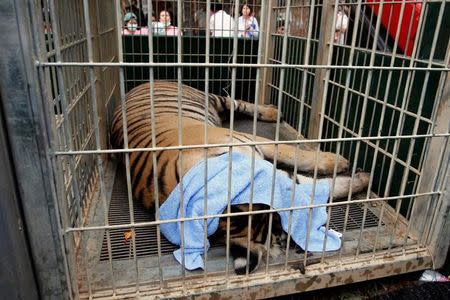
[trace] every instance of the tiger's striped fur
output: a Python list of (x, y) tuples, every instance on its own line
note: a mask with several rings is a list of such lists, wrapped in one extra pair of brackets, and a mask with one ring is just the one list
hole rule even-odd
[[(221, 127), (223, 115), (231, 109), (231, 99), (209, 93), (207, 108), (205, 102), (205, 93), (186, 85), (179, 91), (175, 82), (154, 81), (154, 97), (150, 100), (150, 83), (137, 86), (126, 95), (126, 122), (129, 148), (165, 147), (183, 145), (221, 144), (230, 142), (243, 144), (232, 149), (251, 155), (252, 148), (244, 144), (253, 141), (252, 136), (244, 133), (236, 132), (231, 136), (229, 130)], [(129, 153), (133, 197), (141, 200), (147, 209), (154, 209), (155, 190), (157, 186), (159, 203), (162, 204), (178, 183), (181, 177), (194, 165), (205, 158), (203, 149), (182, 150), (182, 159), (180, 159), (179, 150), (162, 150), (155, 153), (147, 151)], [(313, 171), (315, 166), (315, 152), (302, 150), (295, 157), (295, 148), (287, 145), (260, 145), (255, 147), (257, 158), (272, 161), (278, 148), (278, 162), (291, 167), (297, 161), (299, 171)], [(235, 261), (235, 271), (240, 274), (246, 271), (246, 256), (242, 254), (247, 251), (247, 217), (231, 217), (230, 249)], [(268, 218), (256, 216), (251, 229), (250, 260), (250, 272), (256, 269), (267, 247), (266, 242)], [(344, 158), (331, 153), (319, 152), (318, 173), (331, 174), (337, 158), (337, 172), (345, 171), (349, 164)], [(119, 105), (114, 114), (111, 139), (114, 147), (120, 148), (124, 147), (124, 139), (122, 111)], [(361, 175), (352, 184), (347, 177), (338, 177), (335, 185), (341, 194), (346, 195), (351, 184), (353, 192), (361, 191), (367, 184), (366, 176)], [(258, 105), (258, 120), (276, 122), (277, 111), (273, 106)], [(234, 108), (236, 112), (247, 114), (252, 116), (255, 110), (255, 105), (238, 99)], [(227, 146), (207, 149), (207, 157), (220, 155), (229, 151)], [(224, 238), (225, 225), (222, 219), (214, 238)], [(154, 106), (155, 122), (155, 132), (152, 134), (151, 100)], [(239, 211), (248, 209), (247, 205), (238, 205), (232, 210)], [(205, 117), (207, 122), (208, 140), (204, 141)], [(273, 225), (273, 234), (280, 235), (280, 226)], [(179, 119), (179, 108), (178, 95), (181, 91), (181, 117)], [(156, 158), (156, 170), (153, 170), (153, 154)], [(182, 131), (178, 132), (178, 124), (180, 119)], [(262, 209), (262, 206), (255, 205), (252, 209)], [(267, 140), (257, 136), (257, 141)], [(157, 184), (155, 188), (155, 174), (157, 174)], [(309, 179), (297, 177), (300, 181)], [(276, 235), (271, 241), (278, 241)]]

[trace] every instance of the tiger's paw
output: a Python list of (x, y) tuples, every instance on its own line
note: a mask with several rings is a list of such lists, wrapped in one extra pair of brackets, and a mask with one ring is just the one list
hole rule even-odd
[(352, 183), (354, 192), (355, 191), (360, 191), (365, 189), (368, 187), (370, 179), (370, 173), (363, 172), (359, 172), (357, 173), (356, 173)]
[(319, 158), (318, 166), (318, 170), (319, 174), (332, 174), (334, 170), (336, 164), (336, 172), (339, 173), (345, 172), (348, 170), (349, 164), (348, 160), (343, 157), (343, 156), (332, 153), (326, 152), (321, 152)]
[(248, 264), (248, 272), (251, 273), (258, 269), (258, 265), (259, 266), (262, 259), (264, 250), (263, 247), (251, 247), (250, 250), (249, 261), (247, 261), (247, 248), (240, 245), (232, 244), (230, 248), (231, 253), (233, 257), (233, 263), (234, 269), (236, 274), (241, 275), (246, 274), (247, 266)]
[[(260, 105), (258, 108), (259, 113), (258, 114), (258, 119), (262, 121), (269, 122), (275, 122), (277, 121), (278, 111), (277, 107), (273, 105)], [(282, 114), (280, 117), (281, 121), (282, 119)]]

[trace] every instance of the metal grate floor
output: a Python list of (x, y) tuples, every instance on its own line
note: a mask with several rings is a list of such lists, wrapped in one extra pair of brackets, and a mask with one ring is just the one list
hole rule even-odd
[[(119, 167), (116, 174), (109, 210), (108, 218), (111, 225), (130, 223), (130, 217), (127, 192), (126, 185), (125, 172), (123, 168)], [(156, 226), (151, 226), (135, 229), (136, 251), (138, 257), (158, 255), (157, 238)], [(111, 255), (113, 260), (126, 259), (133, 259), (132, 241), (125, 242), (124, 235), (127, 230), (121, 229), (116, 230), (110, 230), (111, 250)], [(346, 231), (360, 229), (363, 219), (364, 208), (359, 204), (353, 204), (348, 206), (348, 218), (346, 226)], [(330, 228), (339, 232), (344, 230), (346, 206), (333, 206), (331, 210)], [(135, 222), (144, 222), (154, 220), (154, 214), (146, 210), (140, 202), (133, 200), (133, 211)], [(369, 210), (367, 210), (364, 224), (364, 228), (377, 227), (379, 221), (378, 217)], [(161, 250), (162, 254), (168, 254), (176, 250), (176, 246), (172, 244), (161, 235)], [(100, 257), (101, 262), (109, 259), (106, 232), (103, 239)]]
[[(113, 225), (130, 223), (130, 214), (128, 200), (125, 172), (123, 168), (119, 167), (117, 172), (115, 178), (108, 216), (109, 223)], [(147, 227), (135, 228), (136, 252), (138, 257), (147, 256), (158, 255), (157, 238), (157, 230), (156, 226), (151, 226)], [(126, 242), (124, 238), (124, 233), (129, 230), (120, 229), (114, 230), (109, 230), (111, 243), (111, 255), (113, 260), (122, 259), (133, 259), (133, 252), (131, 240)], [(133, 200), (133, 212), (135, 222), (145, 222), (154, 220), (154, 214), (145, 209), (140, 202)], [(161, 234), (161, 249), (162, 253), (171, 253), (177, 248), (168, 241)], [(105, 233), (100, 256), (100, 261), (109, 260), (106, 232)]]

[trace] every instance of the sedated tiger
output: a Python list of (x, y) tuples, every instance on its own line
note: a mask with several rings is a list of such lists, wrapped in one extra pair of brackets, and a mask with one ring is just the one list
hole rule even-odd
[[(158, 147), (178, 146), (180, 136), (184, 145), (192, 145), (238, 143), (243, 145), (233, 147), (233, 151), (251, 155), (254, 146), (256, 159), (264, 159), (272, 162), (277, 151), (277, 160), (281, 165), (293, 168), (296, 162), (299, 171), (310, 172), (315, 169), (316, 155), (315, 151), (299, 150), (295, 156), (295, 146), (279, 144), (277, 148), (273, 143), (250, 146), (244, 144), (254, 141), (252, 135), (235, 131), (230, 137), (230, 130), (221, 127), (223, 118), (233, 105), (230, 98), (208, 93), (208, 107), (205, 106), (205, 93), (184, 84), (181, 91), (182, 133), (178, 133), (179, 105), (178, 98), (179, 90), (176, 82), (154, 81), (154, 99), (150, 99), (150, 83), (141, 84), (127, 93), (125, 106), (129, 148), (143, 148), (150, 147), (154, 144)], [(179, 150), (168, 149), (153, 153), (149, 151), (133, 152), (129, 154), (133, 196), (141, 201), (147, 209), (153, 210), (155, 195), (154, 174), (157, 173), (157, 182), (159, 203), (162, 204), (184, 176), (192, 167), (205, 158), (205, 151), (201, 149), (192, 149), (182, 150), (183, 158), (179, 161)], [(250, 229), (250, 245), (247, 240), (248, 228), (247, 216), (230, 217), (230, 251), (234, 261), (234, 269), (237, 274), (245, 274), (247, 267), (250, 273), (256, 270), (266, 253), (269, 222), (269, 214), (258, 214), (253, 216), (252, 225)], [(347, 197), (350, 191), (356, 193), (366, 188), (369, 180), (369, 174), (359, 171), (352, 180), (349, 176), (337, 176), (331, 193), (334, 198)], [(336, 168), (338, 173), (348, 170), (348, 161), (341, 156), (326, 152), (319, 152), (317, 169), (319, 174), (333, 174), (336, 159)], [(111, 138), (112, 146), (121, 149), (124, 145), (122, 110), (119, 104), (114, 114)], [(280, 254), (280, 246), (285, 244), (286, 235), (283, 231), (277, 214), (272, 214), (273, 219), (270, 253), (276, 255)], [(259, 105), (257, 109), (259, 121), (277, 122), (277, 109), (269, 105)], [(243, 100), (235, 100), (234, 107), (236, 112), (253, 116), (256, 106)], [(227, 229), (226, 218), (221, 218), (218, 229), (211, 239), (225, 242)], [(228, 147), (212, 147), (207, 149), (207, 157), (213, 157), (229, 152)], [(231, 212), (241, 212), (249, 209), (247, 204), (231, 205)], [(297, 183), (311, 182), (313, 179), (300, 175), (294, 175)], [(155, 131), (152, 135), (151, 102), (153, 102), (155, 119)], [(252, 210), (268, 209), (266, 205), (253, 203)], [(207, 141), (204, 140), (205, 118), (207, 119)], [(153, 169), (153, 155), (156, 155), (156, 173)], [(270, 141), (258, 136), (255, 141)], [(250, 254), (247, 263), (247, 253), (248, 249)], [(156, 141), (151, 141), (153, 135)]]

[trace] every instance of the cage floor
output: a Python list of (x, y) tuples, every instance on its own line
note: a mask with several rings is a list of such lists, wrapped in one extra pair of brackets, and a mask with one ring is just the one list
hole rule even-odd
[[(363, 220), (366, 229), (378, 226), (379, 220), (377, 216), (370, 210), (366, 210), (366, 215), (364, 218), (364, 207), (360, 204), (352, 204), (348, 206), (348, 214), (347, 223), (345, 223), (346, 206), (335, 206), (331, 208), (330, 228), (341, 233), (346, 227), (346, 231), (356, 230), (362, 228)], [(108, 220), (110, 225), (130, 224), (130, 210), (126, 185), (125, 170), (119, 167), (115, 178), (111, 200), (109, 208)], [(157, 229), (154, 225), (147, 227), (140, 227), (135, 229), (136, 256), (147, 256), (158, 255), (157, 238)], [(111, 257), (113, 260), (120, 259), (130, 259), (133, 255), (133, 249), (130, 241), (126, 241), (124, 235), (125, 233), (123, 229), (114, 229), (109, 231)], [(154, 221), (154, 213), (146, 210), (139, 201), (133, 200), (133, 216), (136, 223), (141, 222)], [(160, 249), (162, 254), (172, 253), (177, 248), (161, 235)], [(107, 235), (105, 231), (102, 245), (100, 259), (102, 261), (109, 260), (109, 256)], [(212, 245), (214, 247), (221, 245)]]
[[(159, 286), (162, 277), (164, 281), (173, 282), (179, 281), (183, 276), (190, 279), (204, 278), (203, 270), (187, 271), (183, 270), (180, 265), (173, 257), (172, 252), (176, 248), (161, 236), (161, 257), (157, 253), (156, 227), (136, 228), (136, 257), (133, 256), (132, 246), (131, 242), (125, 242), (124, 234), (129, 229), (109, 230), (111, 257), (109, 254), (105, 230), (92, 232), (84, 236), (79, 261), (79, 287), (82, 295), (88, 295), (90, 291), (109, 291), (117, 287), (133, 287), (138, 282), (147, 286)], [(335, 230), (343, 233), (341, 250), (336, 252), (325, 252), (324, 257), (325, 261), (330, 262), (348, 258), (356, 258), (363, 253), (383, 251), (389, 248), (394, 249), (405, 244), (406, 221), (400, 217), (395, 223), (395, 212), (386, 204), (380, 223), (381, 201), (363, 206), (356, 204), (348, 205), (348, 219), (345, 232), (343, 230), (346, 206), (332, 208), (330, 227)], [(130, 220), (129, 208), (125, 180), (125, 173), (122, 168), (113, 168), (111, 177), (106, 176), (111, 192), (108, 218), (111, 224), (127, 224)], [(226, 261), (226, 251), (224, 245), (217, 245), (210, 248), (207, 254), (206, 269), (209, 277), (222, 276), (228, 263), (230, 277), (233, 273), (232, 261)], [(133, 213), (135, 222), (152, 220), (152, 214), (144, 209), (140, 203), (133, 202)], [(99, 225), (104, 224), (104, 213), (103, 206), (99, 202), (89, 225)], [(286, 255), (280, 255), (269, 259), (269, 270), (277, 272), (278, 268), (283, 268)], [(288, 258), (289, 265), (294, 265), (305, 257), (296, 247), (289, 249)], [(322, 258), (322, 253), (314, 253), (307, 258), (307, 263), (316, 263)], [(265, 271), (264, 261), (256, 273)], [(414, 240), (408, 238), (405, 245), (414, 244)], [(364, 226), (361, 232), (361, 227), (364, 216), (366, 210)]]
[[(113, 187), (112, 197), (110, 203), (108, 217), (109, 224), (113, 225), (126, 224), (130, 224), (130, 209), (128, 199), (126, 180), (124, 169), (118, 168)], [(158, 255), (157, 236), (157, 229), (154, 225), (147, 227), (140, 227), (135, 229), (136, 256), (141, 256)], [(111, 229), (109, 233), (111, 257), (113, 260), (120, 259), (129, 259), (133, 256), (131, 240), (126, 240), (124, 235), (126, 231), (122, 229)], [(133, 200), (133, 213), (134, 223), (146, 222), (155, 220), (154, 214), (145, 209), (140, 201)], [(160, 249), (162, 253), (171, 253), (177, 248), (161, 235)], [(100, 261), (109, 260), (107, 233), (105, 232), (103, 239), (102, 248), (100, 257)]]
[[(79, 268), (79, 282), (80, 296), (89, 298), (91, 292), (109, 296), (112, 290), (117, 288), (134, 290), (137, 285), (157, 290), (164, 284), (178, 284), (180, 280), (206, 278), (222, 282), (227, 268), (229, 277), (234, 275), (232, 260), (226, 261), (226, 250), (224, 245), (212, 245), (207, 254), (206, 268), (207, 276), (203, 270), (185, 271), (174, 258), (172, 253), (176, 248), (161, 235), (161, 256), (158, 255), (158, 247), (156, 225), (135, 229), (136, 256), (133, 255), (133, 245), (131, 240), (125, 242), (124, 235), (129, 229), (86, 231), (82, 236), (78, 260)], [(383, 253), (388, 249), (395, 249), (400, 246), (407, 246), (416, 243), (412, 238), (405, 238), (407, 230), (407, 221), (401, 216), (397, 218), (394, 210), (385, 202), (378, 201), (364, 205), (356, 204), (335, 206), (331, 209), (330, 228), (342, 233), (342, 246), (339, 251), (320, 253), (314, 253), (306, 258), (307, 264), (317, 263), (321, 259), (330, 264), (347, 259), (356, 262), (360, 255), (366, 253)], [(107, 174), (104, 178), (107, 192), (106, 201), (97, 201), (91, 210), (87, 226), (104, 225), (107, 217), (110, 224), (130, 224), (130, 214), (124, 169), (111, 163), (107, 167)], [(295, 265), (306, 257), (296, 247), (292, 247), (287, 254), (269, 257), (267, 269), (276, 274), (284, 267), (286, 256), (290, 266)], [(152, 221), (154, 214), (144, 209), (141, 203), (133, 201), (133, 216), (135, 222)], [(259, 134), (268, 138), (273, 138), (273, 125), (268, 126)], [(252, 277), (266, 271), (266, 261), (264, 260)], [(293, 133), (283, 129), (286, 134), (285, 140), (295, 138)], [(240, 130), (241, 132), (252, 127), (248, 121)], [(365, 198), (365, 194), (355, 195), (353, 199)], [(105, 214), (105, 204), (108, 208), (108, 214)], [(349, 214), (345, 225), (345, 214)], [(108, 251), (108, 237), (110, 246)], [(370, 196), (376, 198), (376, 194)]]

